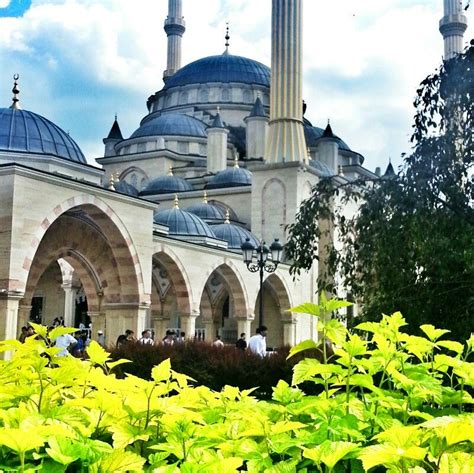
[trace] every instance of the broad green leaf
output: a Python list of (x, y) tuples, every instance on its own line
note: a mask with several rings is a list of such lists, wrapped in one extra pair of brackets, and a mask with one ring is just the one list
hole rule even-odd
[(75, 441), (67, 438), (59, 437), (53, 437), (48, 439), (49, 447), (45, 448), (48, 455), (57, 462), (66, 465), (72, 463), (76, 460), (81, 457), (83, 451)]
[(446, 341), (442, 340), (437, 342), (437, 345), (447, 349), (454, 352), (458, 354), (462, 354), (464, 348), (462, 344), (458, 342), (454, 341)]
[(166, 359), (158, 365), (153, 368), (152, 371), (152, 379), (156, 382), (160, 382), (165, 381), (170, 379), (171, 375), (171, 364), (170, 359)]
[(327, 303), (323, 305), (324, 310), (329, 313), (334, 312), (342, 308), (345, 308), (353, 305), (353, 303), (351, 302), (344, 301), (342, 300), (332, 299), (328, 301), (327, 302)]
[(344, 342), (346, 337), (347, 331), (346, 327), (339, 321), (335, 319), (330, 319), (328, 322), (324, 322), (324, 326), (323, 331), (328, 339), (337, 345), (341, 346)]
[(462, 452), (456, 452), (452, 453), (444, 453), (441, 457), (439, 465), (439, 473), (472, 473), (474, 470), (474, 456), (472, 453)]
[(357, 457), (361, 459), (365, 470), (368, 470), (375, 466), (382, 465), (386, 467), (399, 463), (401, 460), (406, 459), (416, 460), (420, 461), (424, 459), (426, 454), (426, 449), (419, 447), (399, 448), (386, 444), (379, 445), (374, 445), (363, 448)]
[(318, 360), (314, 359), (305, 359), (300, 362), (294, 367), (292, 382), (293, 386), (304, 381), (310, 380), (318, 375), (329, 375), (338, 374), (342, 372), (342, 367), (337, 365), (329, 364), (321, 364)]
[(72, 327), (68, 327), (58, 326), (51, 330), (48, 335), (49, 339), (53, 342), (60, 336), (67, 334), (71, 334), (77, 332), (77, 329)]
[(46, 442), (46, 438), (38, 433), (32, 428), (27, 430), (14, 428), (4, 428), (0, 430), (0, 444), (5, 446), (17, 453), (23, 453), (41, 447)]
[(31, 322), (29, 322), (29, 325), (33, 328), (35, 332), (38, 336), (44, 338), (42, 339), (47, 339), (48, 335), (48, 331), (47, 333), (48, 328), (45, 326)]
[(282, 421), (272, 424), (270, 429), (271, 435), (274, 435), (283, 433), (307, 427), (307, 425), (300, 422), (285, 421)]
[(122, 423), (114, 424), (110, 426), (109, 430), (113, 433), (113, 439), (114, 443), (113, 445), (115, 449), (121, 449), (139, 440), (149, 440), (149, 433), (144, 432), (143, 428), (139, 425), (134, 425), (127, 422)]
[(311, 303), (305, 303), (289, 309), (290, 312), (295, 313), (302, 313), (312, 315), (318, 317), (319, 317), (321, 313), (321, 308), (317, 304)]
[(123, 364), (132, 363), (132, 361), (125, 359), (119, 359), (119, 360), (112, 362), (107, 362), (107, 367), (111, 370), (114, 368)]
[(436, 329), (433, 325), (429, 324), (425, 324), (420, 326), (420, 328), (427, 336), (430, 340), (430, 341), (435, 342), (442, 336), (450, 332), (450, 330), (442, 329)]
[(101, 365), (99, 366), (104, 366), (109, 359), (109, 353), (97, 342), (93, 340), (90, 344), (86, 351), (89, 357), (90, 361), (94, 364)]
[(292, 347), (291, 348), (289, 354), (286, 359), (288, 359), (296, 354), (309, 349), (317, 349), (318, 345), (315, 341), (308, 339)]
[(330, 469), (334, 468), (337, 462), (344, 458), (349, 454), (358, 450), (359, 446), (356, 444), (349, 442), (339, 441), (334, 442), (329, 442), (322, 445), (321, 452), (321, 462), (325, 464)]
[(128, 451), (118, 450), (114, 450), (113, 452), (105, 456), (98, 462), (99, 472), (121, 473), (130, 472), (142, 472), (145, 459), (134, 453)]

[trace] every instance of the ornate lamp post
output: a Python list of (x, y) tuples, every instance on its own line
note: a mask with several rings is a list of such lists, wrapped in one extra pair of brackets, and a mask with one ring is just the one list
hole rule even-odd
[[(277, 268), (282, 258), (283, 246), (279, 241), (279, 239), (275, 239), (268, 249), (263, 240), (260, 241), (260, 244), (256, 249), (248, 237), (241, 246), (244, 262), (250, 272), (259, 272), (260, 291), (259, 310), (259, 326), (263, 326), (263, 311), (264, 307), (263, 286), (263, 278), (264, 272), (273, 273)], [(267, 260), (270, 254), (271, 261)], [(256, 258), (255, 262), (253, 261), (255, 256)]]

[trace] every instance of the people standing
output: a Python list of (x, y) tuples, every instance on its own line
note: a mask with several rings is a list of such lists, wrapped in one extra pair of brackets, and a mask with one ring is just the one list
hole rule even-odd
[(135, 341), (134, 336), (134, 331), (132, 330), (127, 329), (124, 334), (120, 335), (117, 340), (116, 344), (116, 348), (119, 348), (123, 346), (131, 343)]
[(245, 333), (241, 333), (240, 338), (237, 340), (236, 345), (237, 348), (244, 351), (247, 347), (247, 343), (245, 339), (246, 338), (246, 334)]
[(147, 329), (142, 332), (142, 337), (139, 339), (139, 343), (143, 345), (153, 345), (154, 343), (154, 341), (151, 336), (151, 330)]
[(169, 346), (173, 346), (175, 342), (175, 332), (171, 330), (167, 330), (166, 333), (166, 334), (162, 341), (163, 343), (163, 345)]
[(104, 332), (101, 330), (100, 329), (97, 333), (97, 343), (103, 347), (105, 348), (105, 339)]
[(56, 338), (55, 346), (62, 349), (57, 353), (57, 356), (68, 356), (69, 354), (68, 348), (76, 344), (77, 342), (76, 338), (69, 334), (64, 334)]
[(224, 346), (224, 344), (222, 340), (220, 335), (217, 335), (215, 341), (213, 342), (213, 346), (219, 348), (225, 347)]
[(252, 336), (249, 340), (248, 347), (249, 345), (249, 350), (253, 353), (258, 355), (262, 358), (266, 356), (266, 344), (267, 326), (259, 326), (256, 331), (256, 335)]

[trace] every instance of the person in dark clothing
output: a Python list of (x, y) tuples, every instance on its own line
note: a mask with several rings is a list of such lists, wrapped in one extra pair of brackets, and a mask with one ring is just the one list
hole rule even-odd
[(245, 339), (246, 335), (245, 333), (241, 333), (240, 337), (237, 341), (236, 343), (236, 347), (241, 350), (245, 350), (247, 347), (247, 343)]
[(120, 335), (117, 340), (116, 344), (116, 348), (120, 348), (121, 346), (126, 345), (133, 341), (134, 332), (131, 330), (127, 329), (124, 334)]

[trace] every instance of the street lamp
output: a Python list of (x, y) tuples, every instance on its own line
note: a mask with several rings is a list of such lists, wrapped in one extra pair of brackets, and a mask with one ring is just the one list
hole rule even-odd
[[(279, 241), (279, 239), (275, 239), (268, 249), (263, 240), (261, 240), (259, 246), (255, 248), (248, 237), (241, 247), (243, 255), (243, 260), (250, 272), (259, 272), (260, 284), (259, 317), (259, 326), (263, 326), (263, 310), (264, 306), (263, 287), (263, 278), (264, 272), (273, 273), (277, 268), (282, 258), (283, 246)], [(253, 262), (254, 255), (257, 259)], [(269, 255), (271, 260), (269, 262)]]

